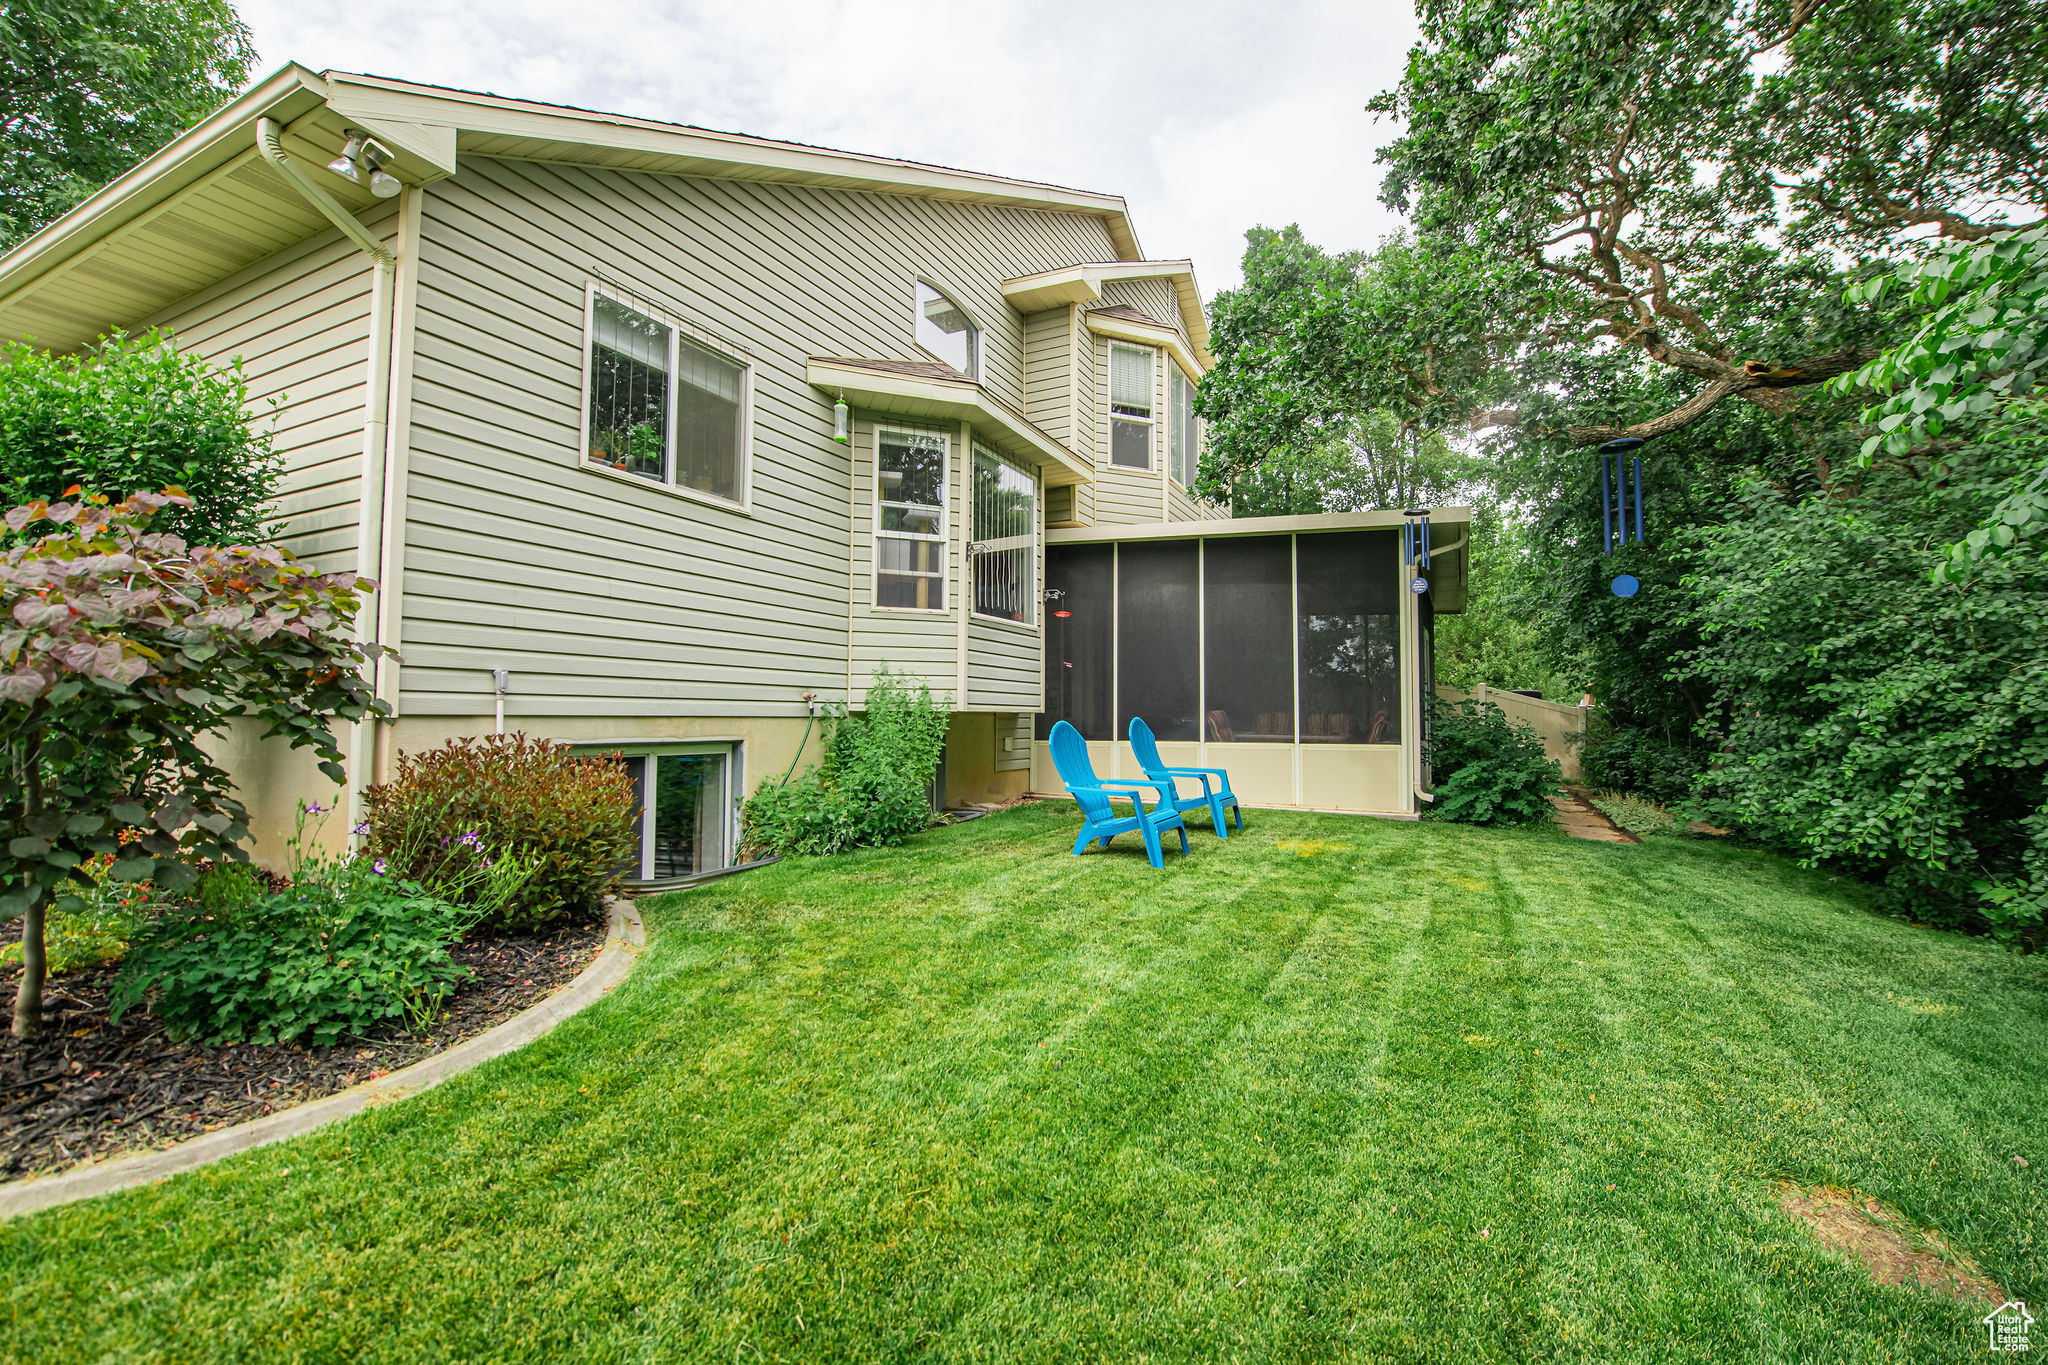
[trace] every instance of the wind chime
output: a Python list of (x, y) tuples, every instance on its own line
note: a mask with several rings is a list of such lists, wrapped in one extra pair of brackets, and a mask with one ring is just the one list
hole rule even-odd
[(1419, 595), (1429, 590), (1429, 580), (1423, 576), (1431, 567), (1430, 552), (1430, 529), (1428, 509), (1409, 509), (1404, 512), (1406, 519), (1403, 528), (1403, 563), (1414, 572), (1409, 584), (1411, 592)]
[[(1646, 443), (1643, 438), (1625, 437), (1606, 442), (1598, 448), (1601, 459), (1601, 494), (1604, 552), (1611, 558), (1617, 545), (1640, 544), (1644, 541), (1644, 515), (1641, 458), (1632, 453)], [(1623, 573), (1612, 578), (1610, 589), (1616, 597), (1631, 598), (1641, 590), (1641, 583), (1633, 574)]]

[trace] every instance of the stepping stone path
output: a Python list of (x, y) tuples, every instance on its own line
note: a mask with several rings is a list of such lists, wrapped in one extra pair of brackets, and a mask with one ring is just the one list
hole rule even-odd
[(1634, 844), (1640, 841), (1618, 827), (1588, 802), (1581, 790), (1567, 788), (1550, 798), (1557, 810), (1559, 827), (1570, 837), (1605, 842)]

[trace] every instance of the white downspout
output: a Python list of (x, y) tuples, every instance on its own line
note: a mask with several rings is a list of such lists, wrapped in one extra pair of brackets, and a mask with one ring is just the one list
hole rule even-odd
[[(372, 287), (365, 396), (364, 444), (361, 465), (356, 573), (382, 586), (386, 451), (386, 433), (390, 402), (390, 368), (397, 261), (394, 254), (292, 160), (280, 144), (281, 127), (268, 116), (258, 119), (256, 142), (260, 153), (318, 211), (372, 261)], [(377, 721), (368, 718), (352, 726), (348, 745), (346, 811), (350, 830), (362, 823), (362, 776), (373, 772)], [(380, 612), (372, 607), (358, 612), (354, 634), (361, 643), (381, 643)]]

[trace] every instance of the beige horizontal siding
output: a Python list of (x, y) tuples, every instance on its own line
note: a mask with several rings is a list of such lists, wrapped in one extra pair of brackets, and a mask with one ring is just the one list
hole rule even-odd
[(1128, 305), (1173, 328), (1185, 342), (1187, 338), (1180, 314), (1177, 291), (1169, 280), (1154, 277), (1105, 281), (1102, 291), (1103, 305)]
[(1073, 398), (1072, 309), (1063, 307), (1035, 314), (1025, 319), (1026, 366), (1024, 411), (1027, 418), (1057, 440), (1066, 441), (1073, 427)]
[[(953, 292), (983, 324), (984, 382), (1012, 406), (1027, 406), (1026, 329), (1001, 296), (1002, 279), (1101, 257), (1109, 247), (1102, 221), (1088, 216), (796, 187), (639, 174), (467, 156), (458, 175), (425, 191), (417, 310), (401, 710), (468, 715), (488, 704), (489, 669), (510, 666), (520, 705), (572, 714), (702, 715), (800, 713), (803, 689), (856, 700), (875, 663), (914, 673), (949, 694), (958, 680), (958, 617), (880, 613), (871, 608), (873, 420), (863, 413), (853, 449), (829, 441), (832, 399), (806, 384), (803, 363), (812, 354), (923, 360), (912, 339), (912, 286), (921, 275)], [(579, 450), (585, 283), (593, 278), (643, 300), (755, 364), (750, 515), (586, 469)], [(957, 429), (951, 429), (954, 480), (963, 469)]]
[(1043, 669), (1040, 632), (1019, 625), (980, 620), (970, 620), (968, 645), (969, 675), (968, 707), (975, 710), (1024, 711), (1036, 712), (1040, 707)]
[[(1034, 716), (1040, 705), (1034, 702), (1027, 712), (1010, 715), (999, 714), (995, 718), (996, 770), (1000, 772), (1009, 771), (1029, 771), (1032, 759), (1031, 744)], [(1007, 741), (1018, 741), (1018, 747), (1012, 751)]]
[[(278, 254), (142, 323), (167, 329), (181, 350), (197, 353), (218, 366), (240, 359), (253, 427), (268, 434), (285, 461), (276, 508), (287, 518), (280, 543), (324, 572), (343, 572), (355, 569), (359, 490), (364, 437), (371, 271), (365, 256), (332, 230)], [(394, 209), (371, 221), (371, 231), (387, 236), (396, 226)]]

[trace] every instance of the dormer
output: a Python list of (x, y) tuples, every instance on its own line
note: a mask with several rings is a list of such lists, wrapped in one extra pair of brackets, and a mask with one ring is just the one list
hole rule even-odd
[(1084, 264), (1004, 281), (1004, 297), (1025, 316), (1026, 414), (1098, 471), (1093, 483), (1047, 493), (1047, 524), (1087, 526), (1103, 522), (1163, 521), (1215, 514), (1186, 492), (1194, 476), (1199, 439), (1193, 409), (1195, 388), (1213, 364), (1201, 298), (1189, 261)]

